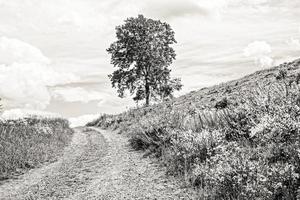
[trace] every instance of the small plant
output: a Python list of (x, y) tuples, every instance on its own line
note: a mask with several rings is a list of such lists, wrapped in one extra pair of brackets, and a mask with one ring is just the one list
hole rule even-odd
[(228, 85), (226, 86), (225, 87), (225, 93), (231, 93), (232, 91), (231, 87)]
[(228, 107), (229, 103), (226, 97), (223, 97), (225, 98), (221, 98), (223, 99), (217, 102), (216, 103), (214, 107), (217, 109), (224, 109)]
[(276, 77), (277, 80), (282, 80), (286, 79), (287, 75), (287, 70), (285, 69), (280, 69)]
[(296, 78), (295, 76), (295, 81), (297, 85), (300, 83), (300, 73), (297, 73)]

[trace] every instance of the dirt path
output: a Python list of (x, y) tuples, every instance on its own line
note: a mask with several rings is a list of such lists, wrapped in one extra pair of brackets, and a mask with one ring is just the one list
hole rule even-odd
[(164, 172), (153, 162), (148, 158), (143, 158), (143, 154), (130, 149), (126, 138), (113, 132), (93, 128), (88, 131), (81, 129), (76, 129), (72, 142), (65, 150), (64, 155), (56, 162), (45, 166), (41, 168), (32, 170), (18, 179), (9, 181), (0, 186), (0, 200), (24, 200), (47, 199), (68, 199), (73, 200), (92, 199), (107, 200), (114, 199), (118, 200), (123, 199), (192, 199), (192, 191), (182, 188), (180, 184), (175, 179), (166, 177)]

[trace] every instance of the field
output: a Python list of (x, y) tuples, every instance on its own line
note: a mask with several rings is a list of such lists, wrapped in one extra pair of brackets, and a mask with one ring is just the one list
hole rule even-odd
[(59, 155), (71, 139), (73, 131), (69, 128), (69, 124), (67, 120), (62, 119), (30, 117), (31, 118), (27, 118), (16, 120), (12, 120), (0, 121), (0, 180), (7, 179), (24, 172), (29, 169), (36, 167), (45, 162), (53, 162)]
[(132, 109), (118, 115), (103, 115), (98, 119), (86, 125), (118, 130), (120, 134), (126, 134), (129, 138), (132, 147), (138, 150), (144, 150), (146, 155), (157, 157), (167, 169), (169, 174), (180, 177), (187, 185), (196, 189), (200, 199), (300, 199), (300, 72), (300, 59), (269, 69), (260, 71), (240, 79), (208, 88), (204, 88), (167, 102), (146, 108)]

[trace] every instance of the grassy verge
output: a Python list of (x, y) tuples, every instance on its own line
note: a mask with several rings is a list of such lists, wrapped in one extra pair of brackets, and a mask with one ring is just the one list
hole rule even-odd
[(49, 162), (54, 161), (62, 150), (69, 142), (72, 136), (72, 131), (69, 127), (68, 121), (63, 119), (30, 118), (23, 119), (17, 120), (0, 121), (0, 180), (6, 179), (16, 174), (18, 174), (29, 168), (33, 168), (44, 162)]
[(189, 185), (198, 190), (200, 199), (285, 199), (300, 199), (300, 87), (299, 83), (300, 77), (293, 74), (287, 75), (287, 70), (280, 70), (273, 82), (266, 84), (258, 84), (254, 87), (244, 87), (236, 91), (235, 101), (229, 101), (222, 99), (209, 109), (202, 110), (192, 104), (179, 107), (171, 103), (162, 104), (147, 108), (131, 110), (119, 115), (103, 115), (98, 119), (88, 124), (88, 126), (100, 126), (104, 128), (112, 128), (128, 135), (131, 145), (136, 149), (143, 149), (149, 154), (157, 156), (168, 169), (168, 173), (179, 176)]

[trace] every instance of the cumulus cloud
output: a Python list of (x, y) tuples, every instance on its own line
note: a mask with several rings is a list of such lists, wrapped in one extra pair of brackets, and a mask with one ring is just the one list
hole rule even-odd
[(258, 64), (262, 67), (270, 67), (274, 64), (274, 60), (270, 57), (266, 56), (262, 56), (257, 58), (258, 60), (256, 61), (257, 63)]
[(270, 55), (272, 52), (271, 45), (264, 41), (256, 41), (251, 43), (244, 49), (244, 56), (248, 57), (254, 60), (257, 65), (261, 67), (271, 67), (274, 62)]
[(295, 38), (290, 38), (287, 42), (287, 44), (293, 48), (300, 49), (300, 40)]
[(37, 63), (24, 64), (22, 63), (16, 63), (8, 66), (6, 65), (0, 65), (0, 94), (3, 99), (7, 101), (6, 107), (24, 107), (29, 108), (44, 109), (50, 102), (51, 98), (50, 94), (48, 90), (48, 86), (53, 86), (57, 84), (61, 84), (67, 82), (71, 82), (77, 79), (74, 75), (58, 73), (49, 66), (41, 65)]
[(20, 63), (34, 63), (49, 64), (50, 60), (42, 54), (42, 52), (37, 48), (29, 44), (24, 42), (17, 39), (9, 38), (5, 37), (1, 37), (0, 40), (0, 55), (1, 55), (0, 59), (0, 63), (8, 65), (15, 63), (15, 62)]
[(60, 87), (56, 88), (52, 91), (53, 95), (55, 98), (63, 100), (67, 102), (80, 102), (87, 103), (91, 101), (98, 100), (102, 100), (103, 98), (103, 97), (102, 93), (95, 91), (88, 91), (80, 87)]
[(79, 80), (76, 76), (68, 73), (60, 73), (56, 71), (49, 64), (51, 60), (44, 56), (40, 50), (33, 46), (17, 39), (1, 38), (0, 41), (0, 95), (4, 100), (6, 108), (14, 108), (18, 107), (36, 109), (44, 109), (50, 103), (51, 97), (47, 87)]
[(69, 117), (70, 127), (74, 127), (85, 126), (87, 123), (92, 121), (96, 119), (101, 115), (97, 114), (86, 114), (88, 115), (84, 115), (77, 117), (70, 118)]
[(251, 56), (258, 57), (258, 56), (270, 54), (272, 52), (271, 47), (267, 42), (263, 41), (256, 41), (254, 42), (249, 44), (244, 50), (244, 55), (249, 57)]

